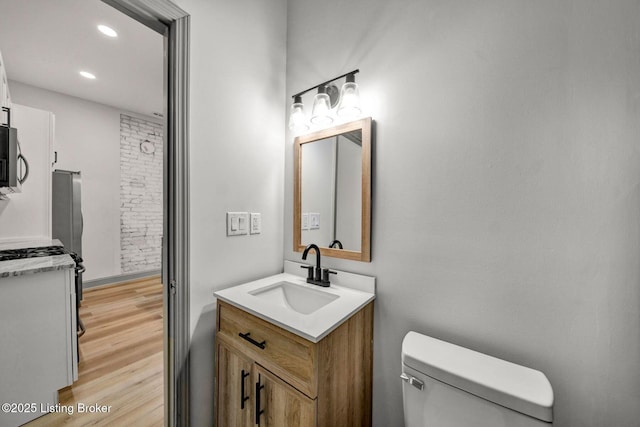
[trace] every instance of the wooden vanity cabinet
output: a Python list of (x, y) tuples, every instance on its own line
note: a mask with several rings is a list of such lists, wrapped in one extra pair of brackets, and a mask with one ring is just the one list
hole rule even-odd
[(218, 427), (237, 426), (272, 426), (276, 427), (297, 426), (371, 426), (373, 303), (369, 303), (319, 342), (314, 343), (218, 299), (218, 317), (216, 341), (216, 420)]
[[(258, 387), (261, 400), (255, 399), (261, 405), (256, 404), (254, 410), (258, 408), (263, 411), (260, 415), (260, 426), (274, 427), (287, 426), (316, 426), (316, 401), (310, 398), (286, 383), (281, 379), (267, 370), (256, 364), (257, 387), (254, 392), (258, 393)], [(256, 421), (255, 412), (254, 413), (254, 423)]]
[(253, 382), (251, 374), (254, 363), (232, 348), (226, 345), (218, 339), (217, 348), (217, 392), (218, 404), (216, 414), (219, 426), (239, 427), (251, 425), (251, 390)]

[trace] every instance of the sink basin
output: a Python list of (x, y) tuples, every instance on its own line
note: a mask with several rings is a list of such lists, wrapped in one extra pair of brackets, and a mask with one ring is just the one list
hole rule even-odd
[(285, 272), (227, 288), (214, 292), (215, 297), (236, 307), (312, 342), (317, 343), (361, 308), (375, 299), (375, 278), (346, 272), (339, 272), (331, 286), (326, 288), (308, 284), (301, 273), (300, 264), (285, 260), (284, 265)]
[(272, 303), (284, 308), (290, 309), (302, 314), (310, 314), (325, 306), (338, 298), (338, 295), (333, 294), (294, 284), (286, 281), (283, 281), (250, 291), (249, 294), (259, 298), (266, 302)]

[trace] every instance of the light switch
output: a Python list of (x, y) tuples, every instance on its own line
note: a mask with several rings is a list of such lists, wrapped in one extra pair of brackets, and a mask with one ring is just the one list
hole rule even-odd
[(302, 222), (301, 229), (304, 230), (309, 230), (309, 215), (308, 213), (304, 213), (300, 216), (302, 216)]
[(227, 212), (227, 236), (244, 235), (248, 234), (248, 213), (244, 212)]
[(250, 234), (260, 234), (261, 232), (261, 214), (259, 213), (251, 213), (250, 216)]

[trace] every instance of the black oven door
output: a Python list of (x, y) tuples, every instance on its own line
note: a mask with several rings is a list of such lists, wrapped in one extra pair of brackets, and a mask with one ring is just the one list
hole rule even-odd
[(12, 155), (12, 150), (10, 150), (10, 134), (16, 130), (5, 126), (0, 126), (0, 187), (11, 187), (11, 182), (9, 181), (10, 173), (9, 175), (10, 170), (9, 166)]

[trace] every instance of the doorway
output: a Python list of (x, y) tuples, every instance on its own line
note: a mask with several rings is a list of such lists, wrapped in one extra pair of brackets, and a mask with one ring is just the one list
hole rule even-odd
[(165, 36), (165, 109), (164, 215), (163, 262), (162, 280), (165, 286), (163, 291), (165, 319), (164, 347), (165, 351), (165, 426), (189, 425), (189, 360), (188, 355), (190, 338), (189, 315), (189, 184), (188, 176), (189, 158), (189, 44), (190, 24), (188, 14), (169, 0), (102, 0)]
[(189, 119), (188, 115), (189, 93), (189, 15), (169, 0), (103, 0), (103, 1), (165, 36), (165, 112), (164, 213), (163, 263), (162, 280), (164, 285), (163, 296), (164, 303), (165, 395), (165, 426), (189, 425), (189, 362), (188, 355), (190, 335), (189, 326), (189, 186), (188, 173)]
[(162, 273), (163, 290), (162, 294), (164, 318), (163, 324), (165, 425), (188, 425), (188, 380), (189, 376), (188, 355), (189, 342), (188, 235), (188, 93), (188, 62), (189, 16), (169, 0), (104, 0), (102, 1), (140, 22), (163, 36), (165, 56), (164, 63), (164, 115), (163, 210)]

